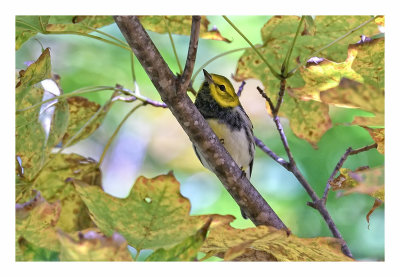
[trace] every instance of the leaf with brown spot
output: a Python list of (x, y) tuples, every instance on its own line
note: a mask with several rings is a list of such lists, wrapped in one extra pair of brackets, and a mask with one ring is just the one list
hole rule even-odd
[(352, 259), (344, 255), (341, 251), (341, 240), (329, 237), (309, 238), (299, 238), (291, 234), (288, 236), (286, 232), (272, 227), (262, 226), (244, 229), (235, 229), (226, 224), (217, 227), (211, 230), (207, 238), (200, 251), (205, 253), (214, 252), (218, 257), (223, 257), (227, 260), (242, 261), (352, 261)]
[(340, 169), (340, 175), (337, 177), (330, 183), (333, 190), (344, 190), (344, 195), (355, 193), (367, 194), (379, 200), (384, 201), (384, 168), (382, 165), (381, 167), (371, 168), (362, 168), (358, 170), (354, 171), (344, 168)]
[(89, 229), (79, 232), (79, 235), (70, 235), (63, 232), (58, 232), (58, 238), (59, 238), (61, 247), (60, 252), (60, 260), (63, 261), (133, 261), (127, 247), (128, 245), (125, 239), (120, 234), (116, 233), (109, 237), (107, 237), (97, 230)]
[(349, 45), (349, 54), (353, 55), (355, 58), (351, 66), (352, 69), (363, 77), (365, 84), (373, 86), (381, 92), (383, 92), (384, 88), (385, 64), (384, 65), (385, 57), (385, 38), (370, 39), (364, 42)]
[(93, 32), (92, 28), (97, 29), (114, 23), (112, 16), (51, 16), (48, 23), (46, 27), (46, 32), (66, 32), (66, 33), (70, 32), (89, 33)]
[[(168, 29), (172, 33), (176, 34), (185, 35), (190, 35), (191, 29), (192, 20), (192, 16), (139, 16), (140, 21), (145, 29), (155, 32), (160, 33), (168, 33)], [(220, 33), (216, 28), (209, 30), (208, 27), (210, 23), (207, 19), (206, 16), (202, 16), (200, 26), (200, 38), (207, 39), (217, 40), (221, 41), (230, 42), (227, 38), (223, 37)]]
[(353, 70), (351, 69), (352, 59), (354, 58), (348, 58), (345, 62), (339, 63), (324, 59), (317, 64), (310, 63), (305, 67), (300, 67), (300, 73), (305, 82), (304, 86), (288, 90), (292, 96), (296, 97), (302, 100), (311, 100), (321, 101), (320, 96), (320, 92), (337, 87), (343, 78), (362, 82), (363, 78)]
[(370, 85), (366, 85), (349, 79), (343, 78), (337, 87), (322, 91), (320, 95), (321, 101), (328, 104), (332, 104), (336, 106), (350, 108), (358, 108), (370, 112), (374, 113), (381, 124), (384, 122), (378, 119), (384, 114), (384, 93), (381, 91)]
[(362, 126), (364, 129), (368, 131), (372, 138), (377, 144), (377, 150), (382, 154), (384, 154), (385, 142), (385, 129), (383, 128), (379, 128), (375, 129), (369, 128), (365, 126)]
[(232, 220), (232, 216), (205, 215), (201, 216), (189, 216), (190, 202), (180, 194), (178, 182), (172, 174), (162, 175), (152, 179), (148, 179), (144, 177), (139, 177), (136, 181), (129, 195), (123, 199), (113, 197), (105, 193), (100, 187), (90, 186), (80, 181), (74, 181), (76, 188), (89, 210), (92, 219), (101, 231), (108, 236), (115, 232), (119, 233), (127, 240), (129, 244), (137, 249), (153, 249), (164, 248), (174, 246), (188, 237), (195, 234), (205, 223), (210, 218), (215, 218), (218, 220), (212, 223), (213, 226)]
[(15, 47), (17, 51), (22, 45), (24, 43), (32, 37), (39, 33), (44, 33), (49, 20), (50, 16), (16, 16), (15, 20), (16, 24), (15, 35), (15, 42), (16, 40)]
[[(68, 105), (65, 100), (60, 100), (52, 103), (42, 104), (42, 110), (35, 108), (16, 113), (16, 156), (20, 158), (25, 178), (30, 181), (42, 168), (49, 156), (53, 147), (59, 143), (67, 128), (68, 116)], [(56, 83), (51, 77), (51, 70), (50, 53), (47, 48), (39, 58), (26, 69), (20, 71), (16, 88), (16, 109), (19, 110), (27, 108), (42, 101), (44, 97), (53, 96), (53, 92), (45, 90), (44, 82), (52, 82)], [(60, 94), (63, 91), (58, 87)]]
[(38, 191), (36, 195), (32, 200), (22, 204), (16, 204), (16, 240), (18, 245), (18, 240), (22, 237), (29, 242), (39, 247), (48, 249), (54, 251), (59, 251), (59, 245), (57, 235), (54, 228), (58, 220), (61, 210), (61, 206), (59, 202), (57, 202), (50, 204), (43, 198)]
[[(69, 106), (69, 120), (67, 129), (65, 134), (62, 140), (63, 145), (83, 127), (90, 118), (92, 118), (101, 107), (100, 105), (87, 99), (83, 97), (75, 96), (67, 99)], [(110, 102), (98, 115), (85, 129), (81, 134), (68, 144), (70, 146), (90, 136), (94, 132), (98, 129), (108, 112), (113, 102)]]
[[(88, 211), (80, 196), (76, 191), (74, 186), (70, 179), (82, 180), (90, 185), (101, 187), (101, 172), (97, 165), (97, 162), (92, 159), (75, 154), (58, 154), (40, 173), (31, 186), (31, 188), (42, 192), (44, 198), (51, 202), (60, 201), (62, 207), (59, 219), (56, 226), (65, 232), (72, 232), (93, 226), (93, 224), (90, 219)], [(26, 201), (26, 196), (20, 199), (20, 201)], [(54, 154), (49, 158), (53, 159)]]

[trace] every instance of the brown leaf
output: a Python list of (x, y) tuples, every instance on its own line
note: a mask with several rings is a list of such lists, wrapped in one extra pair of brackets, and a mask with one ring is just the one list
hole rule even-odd
[(368, 213), (366, 217), (368, 224), (368, 229), (369, 227), (370, 216), (375, 210), (375, 209), (379, 207), (382, 203), (383, 202), (377, 199), (375, 199), (373, 206), (369, 212)]
[(372, 138), (377, 144), (377, 150), (382, 154), (384, 154), (385, 142), (385, 130), (384, 128), (380, 128), (374, 129), (364, 126), (361, 126), (368, 131)]
[(63, 261), (133, 261), (127, 247), (128, 245), (125, 239), (120, 234), (116, 233), (109, 237), (107, 237), (98, 230), (96, 229), (87, 229), (89, 230), (84, 230), (73, 236), (60, 231), (58, 232), (58, 236), (61, 245), (60, 260)]

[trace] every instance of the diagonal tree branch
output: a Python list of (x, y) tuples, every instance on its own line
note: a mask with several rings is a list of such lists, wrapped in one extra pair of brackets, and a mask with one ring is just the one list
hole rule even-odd
[(222, 145), (217, 137), (187, 95), (178, 93), (178, 89), (181, 91), (186, 91), (187, 87), (181, 86), (178, 78), (173, 74), (136, 16), (115, 16), (114, 19), (128, 43), (150, 78), (162, 98), (193, 143), (201, 153), (222, 183), (238, 204), (245, 212), (255, 225), (268, 225), (280, 229), (288, 229), (250, 182), (243, 175), (240, 169)]

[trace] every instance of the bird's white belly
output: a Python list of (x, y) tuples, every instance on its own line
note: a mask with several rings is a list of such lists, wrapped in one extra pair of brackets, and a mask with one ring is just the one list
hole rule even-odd
[(228, 153), (229, 152), (233, 159), (246, 173), (247, 178), (250, 178), (250, 168), (249, 166), (252, 158), (249, 152), (249, 142), (246, 136), (246, 133), (243, 127), (240, 131), (236, 130), (232, 131), (228, 126), (224, 124), (218, 123), (218, 120), (213, 119), (209, 119), (208, 122), (210, 126), (221, 141)]

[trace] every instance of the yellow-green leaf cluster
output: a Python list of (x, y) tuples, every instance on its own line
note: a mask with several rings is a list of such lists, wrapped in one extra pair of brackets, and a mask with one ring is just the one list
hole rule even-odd
[[(355, 44), (361, 35), (372, 36), (379, 32), (376, 24), (372, 21), (359, 30), (352, 32), (346, 37), (320, 52), (318, 56), (323, 58), (314, 57), (306, 67), (300, 67), (300, 71), (296, 71), (286, 82), (289, 94), (284, 96), (279, 115), (289, 118), (291, 128), (295, 135), (308, 141), (315, 147), (320, 138), (331, 126), (331, 121), (329, 117), (329, 102), (322, 101), (320, 95), (321, 91), (331, 90), (339, 86), (341, 80), (345, 78), (368, 84), (382, 79), (383, 48), (381, 42), (372, 44), (368, 46), (364, 43)], [(309, 58), (315, 52), (346, 33), (370, 19), (370, 16), (316, 16), (314, 20), (307, 17), (294, 46), (289, 64), (289, 71), (299, 63)], [(279, 71), (295, 36), (301, 18), (297, 16), (275, 16), (270, 19), (261, 30), (263, 45), (257, 49), (268, 61), (275, 70)], [(262, 81), (265, 91), (275, 103), (281, 82), (273, 76), (269, 69), (258, 56), (252, 48), (245, 51), (238, 62), (235, 79), (241, 81), (250, 78), (255, 78)], [(364, 63), (369, 68), (380, 69), (379, 73), (373, 73), (366, 70), (360, 70)], [(381, 51), (374, 58), (369, 57), (373, 51)], [(331, 97), (341, 102), (335, 94)], [(355, 45), (349, 47), (350, 42)]]
[[(47, 160), (53, 147), (59, 143), (66, 130), (68, 122), (68, 104), (63, 99), (54, 103), (51, 108), (55, 110), (47, 114), (47, 110), (50, 108), (49, 104), (42, 106), (46, 112), (42, 112), (38, 109), (30, 109), (16, 113), (16, 155), (21, 161), (23, 172), (23, 177), (30, 181), (39, 172)], [(55, 81), (50, 79), (52, 77), (51, 72), (50, 52), (48, 48), (42, 52), (40, 57), (25, 70), (20, 71), (16, 88), (16, 110), (22, 110), (42, 101), (45, 93), (52, 94), (52, 92), (47, 92), (42, 84), (44, 80), (56, 83)], [(47, 133), (42, 125), (47, 121), (48, 122), (49, 132)], [(40, 119), (41, 114), (45, 114), (48, 118), (44, 121)]]

